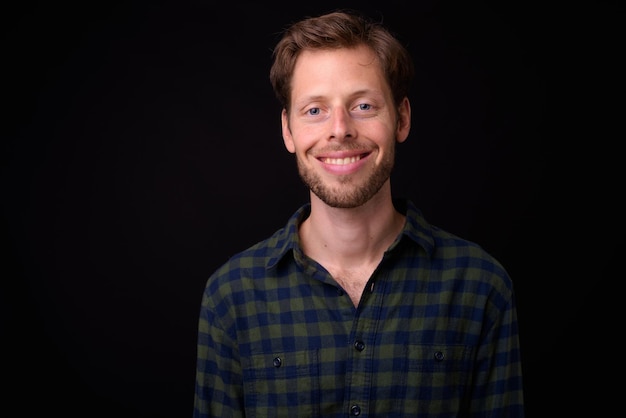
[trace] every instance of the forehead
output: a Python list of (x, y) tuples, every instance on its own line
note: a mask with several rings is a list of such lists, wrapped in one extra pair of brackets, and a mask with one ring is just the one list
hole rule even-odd
[(363, 46), (348, 48), (313, 50), (303, 50), (297, 59), (292, 78), (292, 94), (298, 94), (303, 89), (330, 87), (337, 89), (341, 89), (353, 84), (365, 84), (375, 88), (385, 88), (386, 84), (382, 68), (377, 56), (369, 47)]
[(347, 67), (354, 66), (358, 66), (375, 70), (382, 70), (378, 58), (372, 49), (365, 45), (360, 45), (353, 47), (345, 47), (330, 49), (305, 49), (299, 54), (294, 67), (294, 73), (311, 66), (320, 67), (318, 66), (333, 64)]

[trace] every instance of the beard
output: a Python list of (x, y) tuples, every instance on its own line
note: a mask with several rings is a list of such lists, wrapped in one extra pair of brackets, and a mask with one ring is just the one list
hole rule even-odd
[(337, 180), (338, 184), (328, 184), (313, 170), (309, 168), (298, 159), (297, 162), (299, 174), (301, 179), (304, 183), (317, 197), (328, 205), (335, 208), (356, 208), (368, 202), (381, 188), (390, 177), (395, 161), (395, 140), (391, 148), (379, 165), (370, 170), (367, 176), (364, 180), (360, 180), (352, 175), (337, 176)]

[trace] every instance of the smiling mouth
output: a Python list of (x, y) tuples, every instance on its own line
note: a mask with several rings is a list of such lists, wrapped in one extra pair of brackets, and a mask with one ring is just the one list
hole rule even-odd
[(323, 163), (333, 165), (345, 165), (353, 163), (359, 161), (362, 157), (366, 155), (367, 154), (361, 154), (363, 155), (358, 155), (349, 157), (341, 158), (330, 158), (328, 157), (319, 159), (323, 162)]

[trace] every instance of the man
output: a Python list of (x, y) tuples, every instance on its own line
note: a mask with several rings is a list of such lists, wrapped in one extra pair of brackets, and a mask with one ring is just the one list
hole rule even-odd
[(511, 280), (502, 266), (478, 246), (428, 224), (411, 201), (392, 198), (390, 180), (396, 144), (408, 139), (412, 115), (407, 93), (414, 69), (407, 51), (383, 26), (351, 13), (337, 12), (297, 22), (287, 29), (275, 49), (270, 79), (283, 108), (281, 117), (284, 145), (296, 158), (300, 176), (310, 190), (310, 202), (301, 207), (281, 229), (267, 239), (232, 257), (208, 279), (201, 305), (194, 417), (319, 417), (358, 416), (370, 417), (425, 416), (522, 417), (524, 412), (521, 369), (515, 301)]

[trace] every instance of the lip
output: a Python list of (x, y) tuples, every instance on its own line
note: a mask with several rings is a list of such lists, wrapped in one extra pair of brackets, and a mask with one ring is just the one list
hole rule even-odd
[(326, 171), (332, 174), (341, 175), (351, 174), (359, 170), (366, 162), (371, 154), (371, 152), (357, 152), (351, 151), (349, 152), (338, 152), (322, 155), (316, 157)]

